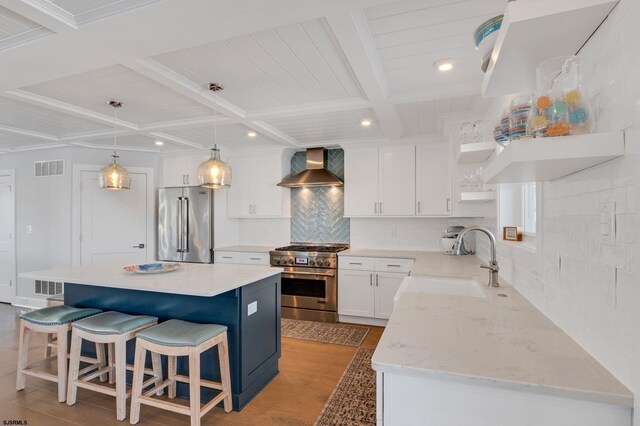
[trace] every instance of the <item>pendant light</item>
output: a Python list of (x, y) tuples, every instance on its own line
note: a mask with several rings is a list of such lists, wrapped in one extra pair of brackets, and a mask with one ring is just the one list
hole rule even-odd
[(98, 179), (99, 187), (104, 189), (115, 190), (126, 190), (130, 189), (130, 185), (131, 179), (128, 170), (118, 164), (118, 156), (116, 151), (117, 141), (116, 127), (117, 123), (117, 109), (122, 107), (122, 103), (118, 101), (110, 101), (108, 104), (114, 108), (114, 149), (111, 163), (99, 170)]
[[(217, 189), (225, 189), (230, 187), (232, 174), (231, 168), (224, 162), (220, 158), (220, 151), (217, 147), (217, 105), (214, 105), (214, 146), (211, 150), (211, 155), (209, 159), (199, 165), (197, 173), (198, 175), (199, 186), (206, 188)], [(223, 90), (222, 86), (212, 82), (209, 86), (210, 91), (216, 91)]]

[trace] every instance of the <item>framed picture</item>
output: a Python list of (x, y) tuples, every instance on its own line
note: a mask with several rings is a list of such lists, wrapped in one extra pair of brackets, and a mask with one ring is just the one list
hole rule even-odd
[(523, 237), (522, 228), (518, 227), (507, 226), (503, 227), (503, 240), (510, 241), (522, 241)]

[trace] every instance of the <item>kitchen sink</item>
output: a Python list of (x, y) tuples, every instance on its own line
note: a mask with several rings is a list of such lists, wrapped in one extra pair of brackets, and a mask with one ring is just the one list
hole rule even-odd
[(420, 293), (427, 293), (456, 296), (461, 296), (482, 298), (486, 298), (487, 296), (483, 289), (484, 285), (475, 279), (467, 278), (441, 277), (426, 277), (406, 276), (403, 280), (394, 297), (394, 307), (396, 306), (401, 294), (405, 292)]

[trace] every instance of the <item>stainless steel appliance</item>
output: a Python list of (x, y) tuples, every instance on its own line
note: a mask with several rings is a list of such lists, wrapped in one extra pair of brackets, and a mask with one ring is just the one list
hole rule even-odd
[(288, 175), (276, 185), (288, 188), (330, 187), (336, 186), (340, 187), (344, 185), (343, 181), (326, 169), (327, 157), (327, 151), (323, 148), (307, 148), (306, 169), (300, 173)]
[(159, 189), (158, 240), (158, 256), (160, 260), (200, 263), (212, 263), (213, 229), (213, 194), (210, 189), (195, 187), (177, 187)]
[(338, 318), (337, 309), (337, 270), (338, 258), (337, 253), (348, 248), (348, 244), (320, 244), (316, 245), (296, 243), (289, 246), (278, 248), (270, 252), (270, 264), (274, 266), (283, 267), (284, 271), (281, 276), (282, 312), (282, 317), (327, 322), (337, 322)]

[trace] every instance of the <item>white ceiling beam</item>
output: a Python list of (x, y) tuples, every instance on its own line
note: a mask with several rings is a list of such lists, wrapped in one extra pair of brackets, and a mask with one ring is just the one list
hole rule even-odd
[[(5, 92), (4, 95), (7, 97), (61, 112), (78, 117), (87, 119), (92, 121), (114, 125), (114, 117), (104, 114), (99, 113), (80, 107), (26, 91), (20, 89), (16, 89)], [(139, 126), (133, 123), (119, 119), (115, 120), (118, 127), (139, 131)], [(109, 104), (105, 100), (105, 106)]]
[[(68, 145), (70, 145), (82, 147), (94, 149), (107, 150), (114, 150), (113, 146), (94, 144), (89, 143), (85, 142), (73, 142)], [(142, 148), (127, 146), (123, 146), (119, 145), (117, 148), (117, 151), (128, 151), (143, 152), (160, 153), (163, 151), (159, 150), (150, 148)]]
[(73, 15), (58, 7), (52, 2), (45, 2), (38, 0), (4, 0), (1, 4), (5, 7), (20, 15), (21, 15), (34, 22), (57, 33), (62, 33), (74, 31), (77, 27), (73, 18)]
[(162, 122), (155, 122), (139, 126), (141, 131), (154, 131), (177, 128), (188, 128), (201, 127), (207, 125), (212, 125), (216, 123), (220, 124), (220, 125), (237, 123), (237, 121), (224, 116), (218, 116), (215, 118), (211, 115), (206, 117), (168, 121)]
[(13, 149), (9, 152), (18, 152), (31, 151), (43, 149), (59, 148), (63, 147), (67, 147), (70, 145), (63, 143), (54, 143), (50, 144), (43, 144), (23, 146), (16, 148)]
[(34, 137), (34, 138), (52, 141), (58, 141), (59, 139), (57, 136), (28, 130), (5, 125), (0, 125), (0, 132), (6, 132), (24, 136)]
[(361, 109), (365, 109), (371, 107), (371, 102), (366, 99), (360, 98), (351, 99), (304, 104), (258, 110), (247, 112), (246, 118), (252, 120), (266, 120), (274, 118), (289, 117), (318, 114), (347, 111)]
[[(249, 120), (244, 110), (225, 100), (208, 89), (209, 82), (203, 82), (199, 84), (190, 80), (152, 59), (146, 58), (140, 60), (124, 63), (124, 65), (164, 86), (177, 92), (197, 102), (218, 112), (231, 120), (250, 128), (281, 144), (294, 147), (299, 145), (296, 140), (263, 122)], [(217, 82), (223, 85), (225, 82)]]
[(154, 137), (154, 138), (167, 140), (176, 143), (194, 148), (201, 149), (206, 148), (202, 144), (196, 143), (189, 140), (171, 135), (161, 132), (151, 132), (148, 134)]
[(379, 56), (362, 10), (357, 10), (350, 13), (333, 14), (326, 17), (328, 24), (344, 54), (345, 60), (350, 64), (356, 79), (360, 84), (365, 94), (374, 106), (372, 106), (380, 122), (380, 126), (385, 135), (392, 138), (401, 138), (405, 132), (401, 117), (393, 105), (380, 106), (381, 103), (386, 102), (390, 95), (390, 89)]

